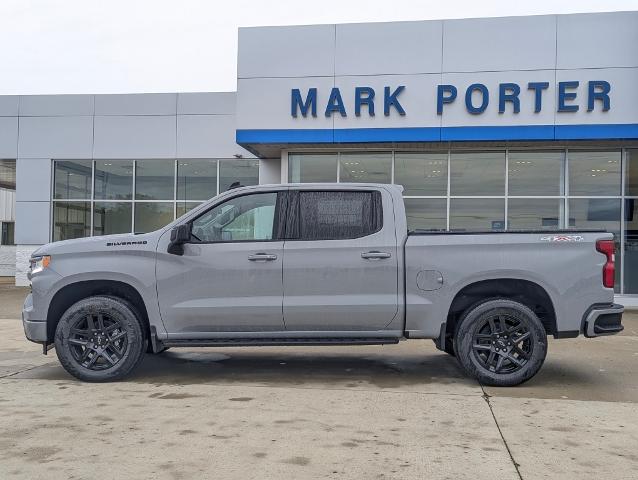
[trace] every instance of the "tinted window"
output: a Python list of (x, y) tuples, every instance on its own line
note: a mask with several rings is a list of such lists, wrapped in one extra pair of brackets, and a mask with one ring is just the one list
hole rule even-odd
[(498, 152), (452, 152), (450, 167), (450, 195), (455, 196), (502, 196), (505, 192), (505, 151)]
[(403, 194), (407, 196), (443, 196), (447, 195), (447, 186), (448, 174), (447, 169), (448, 157), (447, 153), (395, 153), (395, 164), (394, 183), (404, 186), (404, 190)]
[(576, 151), (570, 150), (568, 154), (569, 180), (569, 196), (616, 196), (620, 194), (621, 180), (621, 151), (606, 152), (602, 151)]
[(350, 191), (299, 191), (298, 196), (298, 214), (293, 216), (292, 227), (292, 238), (307, 240), (351, 239), (369, 235), (381, 229), (382, 223), (382, 209), (380, 192)]
[(270, 240), (274, 239), (273, 230), (277, 198), (277, 192), (246, 195), (233, 198), (213, 208), (193, 221), (192, 234), (196, 241), (207, 242), (256, 241)]
[(95, 166), (95, 192), (94, 190), (95, 199), (118, 199), (127, 200), (132, 198), (133, 182), (133, 161), (122, 161), (110, 160), (108, 161), (96, 161)]
[(56, 161), (54, 175), (54, 199), (91, 199), (92, 160), (77, 160), (75, 161)]

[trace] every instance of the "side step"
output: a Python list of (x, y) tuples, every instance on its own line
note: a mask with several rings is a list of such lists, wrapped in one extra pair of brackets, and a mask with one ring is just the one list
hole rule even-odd
[(331, 337), (329, 338), (228, 338), (183, 340), (179, 339), (162, 341), (162, 345), (167, 348), (170, 347), (227, 347), (250, 346), (309, 346), (332, 345), (367, 345), (398, 344), (399, 338), (365, 337), (358, 338), (354, 337), (347, 338)]

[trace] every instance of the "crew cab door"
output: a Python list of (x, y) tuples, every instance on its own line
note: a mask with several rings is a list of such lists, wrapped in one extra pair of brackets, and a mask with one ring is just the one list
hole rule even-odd
[(176, 338), (196, 338), (219, 332), (251, 332), (284, 330), (282, 311), (283, 290), (282, 285), (283, 241), (279, 239), (278, 226), (281, 192), (255, 192), (233, 197), (213, 207), (192, 220), (192, 239), (184, 245), (183, 255), (172, 255), (167, 252), (162, 240), (158, 246), (157, 279), (158, 300), (163, 322), (169, 334)]
[(369, 331), (385, 329), (398, 312), (398, 258), (391, 196), (385, 191), (360, 189), (312, 190), (289, 190), (289, 204), (284, 251), (284, 321), (288, 331)]

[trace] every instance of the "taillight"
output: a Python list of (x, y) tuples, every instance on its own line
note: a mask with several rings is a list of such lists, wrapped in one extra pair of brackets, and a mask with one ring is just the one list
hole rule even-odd
[(614, 240), (598, 240), (596, 243), (596, 251), (604, 253), (607, 259), (603, 267), (603, 285), (607, 288), (614, 288), (615, 276), (615, 244)]

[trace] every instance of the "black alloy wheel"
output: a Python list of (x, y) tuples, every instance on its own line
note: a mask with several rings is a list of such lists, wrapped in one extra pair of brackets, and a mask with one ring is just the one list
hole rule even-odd
[(70, 374), (83, 381), (98, 382), (117, 380), (127, 375), (140, 363), (147, 349), (148, 340), (145, 335), (144, 323), (137, 309), (129, 302), (120, 298), (102, 295), (85, 298), (75, 303), (63, 314), (56, 328), (55, 337), (56, 353), (61, 364)]
[(527, 306), (514, 300), (497, 298), (486, 300), (471, 307), (461, 317), (455, 333), (454, 347), (457, 358), (466, 373), (478, 379), (481, 384), (493, 386), (514, 386), (529, 380), (540, 370), (547, 353), (547, 335), (543, 324), (535, 313)]
[(533, 352), (534, 345), (531, 341), (531, 332), (524, 322), (511, 315), (495, 313), (484, 317), (475, 330), (472, 348), (474, 356), (482, 366), (492, 372), (499, 374), (516, 372), (525, 366)]
[(73, 357), (82, 367), (96, 371), (107, 369), (121, 361), (127, 346), (127, 334), (119, 320), (106, 313), (89, 313), (85, 316), (78, 318), (70, 330), (70, 335), (68, 339), (69, 348)]

